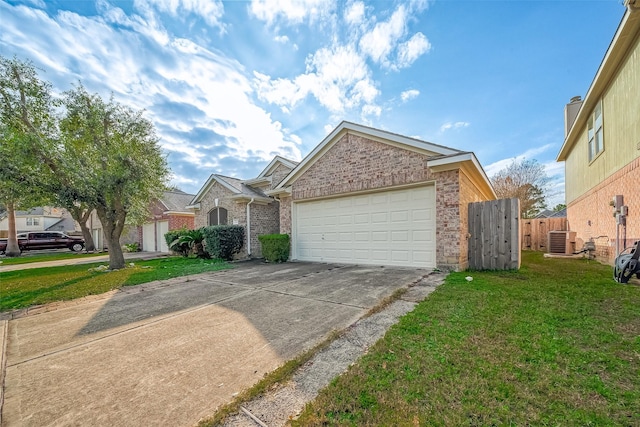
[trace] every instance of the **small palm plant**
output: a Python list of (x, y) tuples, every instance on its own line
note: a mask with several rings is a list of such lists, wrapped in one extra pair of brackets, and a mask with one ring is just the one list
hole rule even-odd
[(195, 254), (197, 258), (205, 259), (210, 258), (209, 254), (205, 251), (203, 243), (204, 239), (204, 235), (201, 229), (190, 230), (180, 236), (171, 243), (170, 249), (181, 254), (186, 257), (191, 253)]

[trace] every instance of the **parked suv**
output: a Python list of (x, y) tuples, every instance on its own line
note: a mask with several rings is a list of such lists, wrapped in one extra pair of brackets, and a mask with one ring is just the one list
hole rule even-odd
[[(56, 249), (67, 248), (73, 251), (78, 252), (82, 251), (86, 242), (83, 238), (73, 237), (67, 235), (61, 232), (56, 232), (50, 231), (42, 232), (38, 232), (33, 232), (21, 233), (17, 235), (18, 241), (18, 245), (21, 251), (27, 250), (46, 249)], [(7, 245), (7, 239), (0, 239), (0, 253), (4, 253)]]

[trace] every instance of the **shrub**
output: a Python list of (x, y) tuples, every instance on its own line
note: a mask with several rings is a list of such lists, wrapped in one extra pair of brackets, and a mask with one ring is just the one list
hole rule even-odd
[(141, 249), (139, 249), (139, 244), (136, 242), (132, 243), (124, 244), (123, 247), (126, 252), (137, 252)]
[(244, 227), (237, 225), (219, 225), (206, 227), (202, 229), (203, 231), (206, 251), (214, 258), (220, 258), (226, 260), (232, 260), (234, 255), (240, 252), (244, 243)]
[(195, 230), (187, 230), (185, 234), (181, 234), (170, 244), (170, 248), (175, 251), (181, 253), (186, 257), (190, 253), (194, 253), (198, 258), (207, 259), (211, 256), (205, 251), (203, 245), (204, 237), (203, 228)]
[(188, 256), (191, 249), (188, 243), (184, 240), (178, 244), (175, 242), (180, 240), (181, 236), (185, 236), (191, 231), (185, 227), (177, 230), (173, 230), (168, 232), (164, 235), (167, 246), (173, 251), (180, 254), (185, 257)]
[(265, 259), (270, 262), (284, 262), (288, 260), (290, 252), (290, 237), (286, 234), (271, 234), (267, 235), (262, 235), (258, 236), (262, 249), (262, 253)]

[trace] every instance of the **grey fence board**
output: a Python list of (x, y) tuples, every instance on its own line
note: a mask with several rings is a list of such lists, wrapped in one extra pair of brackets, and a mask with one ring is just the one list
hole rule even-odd
[(469, 204), (469, 222), (468, 226), (469, 234), (469, 268), (476, 270), (498, 270), (519, 269), (521, 260), (520, 252), (521, 248), (520, 237), (520, 209), (519, 200), (515, 198), (473, 203)]

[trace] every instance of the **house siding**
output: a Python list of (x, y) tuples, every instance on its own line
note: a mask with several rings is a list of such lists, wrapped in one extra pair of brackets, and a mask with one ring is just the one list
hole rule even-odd
[(640, 112), (640, 47), (640, 37), (637, 37), (632, 49), (602, 96), (603, 116), (604, 150), (590, 163), (588, 157), (588, 140), (586, 124), (582, 129), (572, 150), (566, 158), (566, 199), (569, 204), (615, 173), (635, 158), (640, 158), (640, 121), (637, 116)]
[[(292, 198), (282, 198), (280, 217), (280, 228), (283, 233), (291, 234), (291, 203), (307, 199), (345, 195), (360, 191), (371, 191), (379, 189), (390, 189), (397, 186), (435, 182), (436, 194), (436, 263), (439, 268), (447, 270), (458, 270), (468, 265), (466, 244), (461, 241), (466, 238), (466, 223), (462, 225), (460, 175), (459, 170), (432, 173), (427, 166), (428, 156), (356, 135), (346, 133), (332, 146), (292, 184)], [(465, 194), (465, 198), (474, 200), (479, 197)]]
[(616, 66), (617, 70), (609, 82), (595, 81), (594, 85), (606, 84), (600, 98), (593, 97), (585, 100), (585, 105), (589, 104), (591, 113), (596, 102), (602, 99), (603, 119), (604, 149), (596, 158), (589, 162), (588, 153), (588, 141), (586, 125), (582, 126), (575, 140), (569, 141), (574, 143), (565, 159), (567, 214), (570, 230), (576, 231), (576, 249), (581, 249), (586, 241), (593, 238), (596, 245), (596, 256), (598, 260), (612, 264), (615, 256), (616, 238), (616, 223), (610, 203), (615, 195), (623, 195), (625, 205), (629, 206), (629, 214), (627, 218), (627, 245), (640, 238), (640, 191), (637, 186), (640, 181), (640, 122), (638, 118), (640, 110), (640, 34), (636, 27), (634, 38), (627, 51)]

